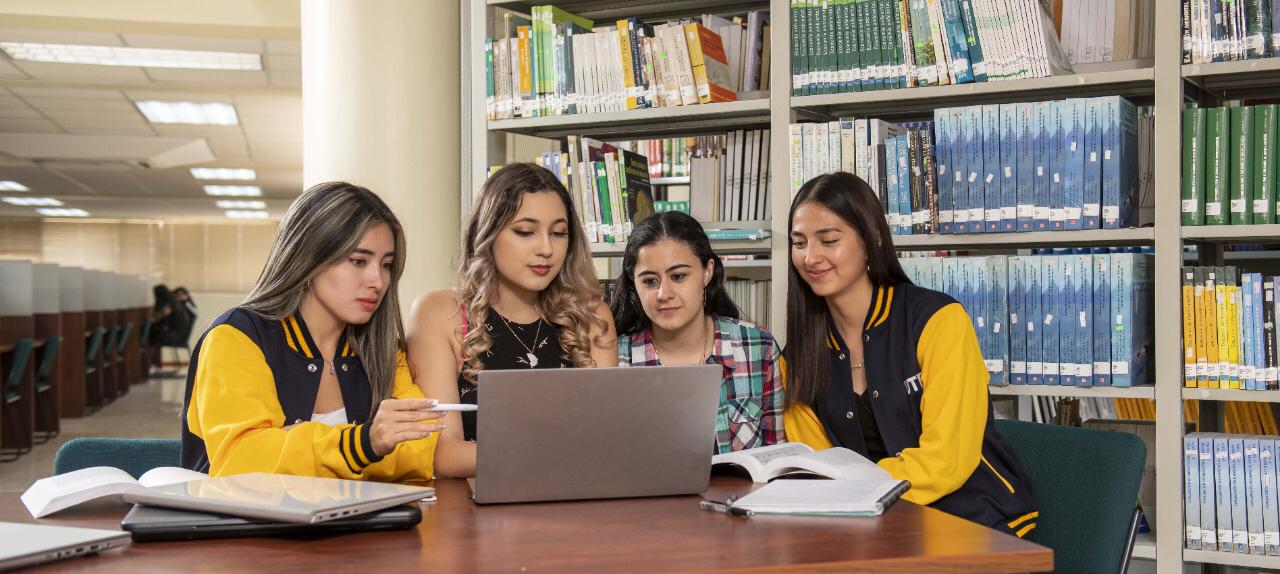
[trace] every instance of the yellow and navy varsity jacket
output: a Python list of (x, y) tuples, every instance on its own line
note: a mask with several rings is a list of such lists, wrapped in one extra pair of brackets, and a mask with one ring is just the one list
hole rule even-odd
[[(1021, 537), (1035, 528), (1038, 511), (1015, 459), (996, 432), (988, 390), (989, 376), (974, 329), (964, 308), (948, 295), (909, 284), (877, 287), (862, 331), (865, 374), (872, 412), (888, 456), (877, 463), (895, 478), (910, 481), (911, 489), (902, 497)], [(783, 414), (787, 438), (818, 449), (842, 446), (866, 455), (866, 445), (856, 416), (849, 353), (836, 328), (829, 322), (830, 383), (814, 405), (794, 405)]]
[[(182, 421), (181, 466), (216, 476), (258, 472), (399, 482), (431, 480), (433, 476), (433, 460), (438, 434), (398, 444), (392, 452), (380, 457), (373, 453), (369, 433), (372, 390), (361, 361), (343, 334), (333, 361), (349, 423), (333, 426), (311, 421), (324, 361), (299, 314), (284, 321), (271, 321), (245, 309), (235, 308), (215, 319), (193, 350), (187, 378)], [(392, 398), (420, 398), (424, 396), (412, 380), (403, 351), (398, 358)]]

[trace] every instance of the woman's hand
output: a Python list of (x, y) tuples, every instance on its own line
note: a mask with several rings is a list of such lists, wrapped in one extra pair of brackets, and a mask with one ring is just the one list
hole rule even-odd
[(421, 439), (446, 428), (445, 424), (435, 422), (444, 414), (427, 410), (437, 404), (436, 399), (386, 399), (381, 402), (378, 410), (369, 427), (370, 439), (374, 452), (378, 456), (384, 456), (394, 450), (395, 446), (404, 441)]

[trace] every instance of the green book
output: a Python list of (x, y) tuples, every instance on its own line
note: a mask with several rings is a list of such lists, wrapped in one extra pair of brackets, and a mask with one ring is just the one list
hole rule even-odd
[(911, 34), (914, 45), (915, 62), (919, 71), (917, 86), (927, 86), (937, 83), (936, 53), (930, 30), (930, 21), (927, 9), (927, 0), (911, 0)]
[(860, 54), (857, 47), (857, 38), (859, 34), (855, 27), (856, 23), (855, 0), (843, 0), (840, 8), (841, 18), (841, 25), (840, 32), (843, 38), (843, 49), (846, 62), (842, 79), (844, 86), (843, 91), (860, 91), (861, 87), (858, 81), (857, 74), (860, 67)]
[(791, 0), (790, 19), (791, 63), (792, 85), (792, 96), (804, 95), (803, 86), (803, 78), (806, 71), (804, 67), (806, 63), (803, 50), (804, 40), (802, 33), (803, 27), (802, 2), (798, 0)]
[(872, 90), (883, 90), (883, 62), (879, 23), (881, 19), (881, 8), (882, 0), (866, 0), (866, 21), (864, 30), (868, 32), (868, 51), (870, 55), (870, 86)]
[(822, 54), (824, 77), (824, 86), (823, 93), (835, 93), (839, 91), (836, 79), (837, 61), (837, 56), (835, 38), (837, 29), (836, 22), (836, 7), (834, 2), (828, 1), (823, 3), (821, 10), (822, 32)]
[(1227, 108), (1208, 108), (1206, 125), (1205, 186), (1204, 190), (1205, 202), (1205, 225), (1224, 225), (1229, 220), (1223, 204), (1228, 195), (1228, 159), (1230, 147), (1230, 114)]
[(1255, 123), (1254, 138), (1254, 157), (1255, 165), (1254, 176), (1253, 223), (1258, 224), (1271, 224), (1276, 222), (1276, 191), (1277, 163), (1275, 155), (1277, 142), (1277, 114), (1280, 109), (1276, 104), (1257, 105), (1254, 116)]
[(1253, 180), (1252, 173), (1255, 168), (1253, 160), (1254, 118), (1254, 107), (1230, 107), (1231, 136), (1230, 149), (1230, 224), (1252, 224), (1252, 219)]
[(610, 243), (615, 243), (613, 222), (611, 206), (611, 195), (608, 182), (606, 163), (602, 161), (598, 161), (594, 163), (595, 180), (600, 203), (602, 234), (605, 242)]
[(1181, 220), (1183, 226), (1197, 226), (1205, 224), (1205, 164), (1206, 110), (1202, 108), (1185, 108), (1183, 112), (1183, 138), (1182, 193)]

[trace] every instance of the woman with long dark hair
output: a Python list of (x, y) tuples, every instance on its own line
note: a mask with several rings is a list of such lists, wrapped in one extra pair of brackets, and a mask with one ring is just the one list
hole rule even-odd
[(783, 395), (779, 372), (780, 348), (770, 333), (739, 318), (739, 311), (724, 288), (725, 271), (700, 223), (682, 212), (657, 213), (641, 221), (629, 236), (611, 305), (619, 335), (619, 363), (624, 366), (720, 364), (724, 369), (721, 399), (717, 421), (715, 452), (722, 453), (772, 444), (783, 440)]
[(1021, 537), (1034, 528), (1038, 512), (1014, 456), (997, 434), (987, 388), (989, 377), (974, 330), (965, 309), (948, 295), (913, 285), (899, 265), (880, 202), (864, 180), (843, 172), (816, 177), (802, 186), (790, 207), (788, 226), (791, 260), (788, 279), (786, 368), (787, 438), (821, 449), (836, 445), (860, 452), (912, 487), (903, 497)]

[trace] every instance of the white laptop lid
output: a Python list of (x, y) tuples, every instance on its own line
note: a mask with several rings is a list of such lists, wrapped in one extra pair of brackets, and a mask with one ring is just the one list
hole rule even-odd
[(126, 546), (131, 543), (130, 534), (119, 530), (106, 530), (5, 522), (0, 522), (0, 570), (36, 565), (57, 560), (96, 553), (111, 548)]
[(434, 496), (434, 488), (388, 483), (262, 473), (250, 473), (147, 488), (125, 495), (127, 501), (159, 506), (297, 523), (313, 523), (374, 511), (404, 503)]

